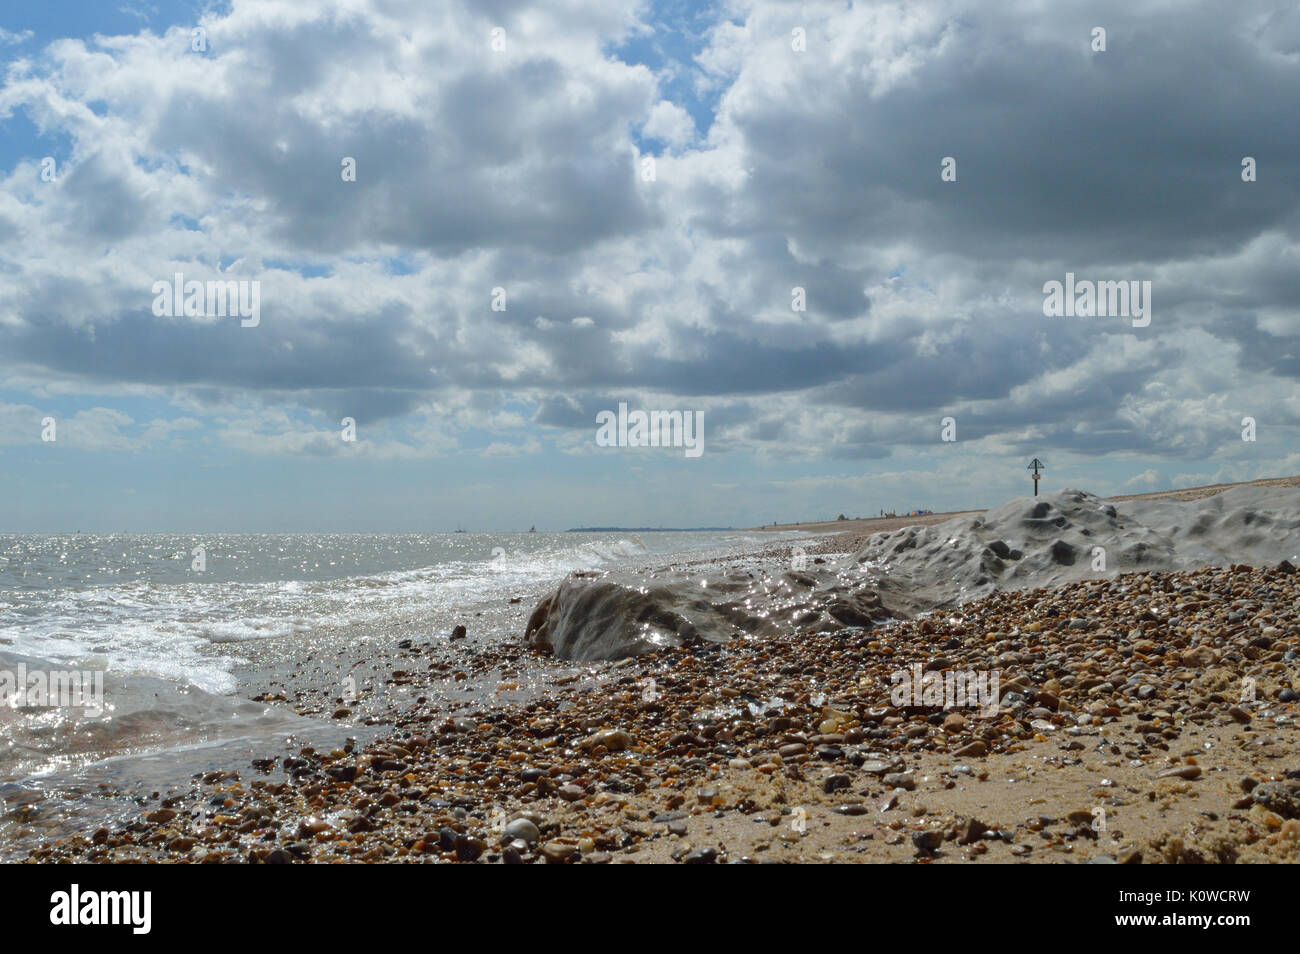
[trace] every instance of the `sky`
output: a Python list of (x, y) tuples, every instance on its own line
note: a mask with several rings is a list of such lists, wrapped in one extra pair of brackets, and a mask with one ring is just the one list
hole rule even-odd
[[(95, 3), (49, 1), (0, 11), (0, 531), (412, 531), (610, 526), (727, 526), (995, 505), (1030, 492), (1029, 459), (1047, 463), (1042, 489), (1118, 494), (1300, 473), (1300, 7), (1284, 2), (731, 2), (368, 0)], [(597, 415), (620, 407), (699, 415), (703, 453), (598, 442)], [(1045, 315), (1045, 285), (1067, 277), (1149, 287), (1150, 317)], [(159, 307), (177, 272), (185, 282), (235, 282), (258, 298), (257, 316)]]

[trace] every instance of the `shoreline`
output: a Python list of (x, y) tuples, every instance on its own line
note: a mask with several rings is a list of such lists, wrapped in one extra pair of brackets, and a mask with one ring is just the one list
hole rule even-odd
[[(1000, 591), (938, 612), (874, 625), (841, 625), (653, 652), (615, 662), (568, 662), (528, 647), (521, 638), (538, 595), (520, 593), (460, 639), (429, 635), (430, 620), (393, 621), (383, 638), (351, 651), (379, 688), (353, 704), (333, 694), (340, 669), (306, 650), (293, 662), (294, 684), (241, 693), (343, 726), (369, 724), (387, 733), (375, 742), (266, 758), (156, 794), (129, 823), (39, 844), (28, 861), (290, 862), (295, 861), (843, 861), (1300, 860), (1300, 760), (1295, 759), (1300, 675), (1300, 576), (1285, 562), (1273, 568), (1225, 567), (1123, 574), (1048, 588)], [(891, 705), (889, 676), (916, 665), (927, 671), (999, 671), (1003, 692), (995, 711)], [(855, 538), (833, 533), (671, 565), (786, 571), (794, 545), (814, 554), (851, 553)], [(1253, 678), (1257, 702), (1237, 705), (1236, 686)], [(1090, 825), (1095, 808), (1109, 819), (1104, 840)]]
[[(1233, 567), (1124, 576), (1054, 589), (996, 593), (950, 612), (866, 630), (678, 649), (587, 667), (598, 690), (570, 687), (523, 704), (444, 715), (419, 706), (400, 717), (392, 737), (323, 754), (308, 749), (263, 770), (206, 779), (200, 798), (181, 794), (147, 805), (133, 825), (40, 847), (29, 861), (290, 861), (715, 862), (728, 861), (1021, 862), (1300, 861), (1300, 762), (1296, 757), (1296, 680), (1300, 655), (1300, 576), (1288, 564), (1268, 569)], [(888, 673), (913, 666), (1003, 670), (1001, 703), (994, 711), (890, 705)], [(1256, 703), (1238, 701), (1239, 682), (1253, 677)], [(197, 829), (182, 823), (196, 806), (205, 817)]]

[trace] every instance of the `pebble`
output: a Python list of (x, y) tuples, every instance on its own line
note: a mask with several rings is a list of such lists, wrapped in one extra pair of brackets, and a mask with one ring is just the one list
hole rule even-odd
[(931, 855), (942, 845), (944, 838), (942, 831), (928, 829), (912, 833), (911, 839), (919, 855)]
[(550, 841), (541, 846), (540, 853), (547, 863), (554, 864), (568, 863), (579, 853), (576, 845), (569, 844), (556, 841)]
[(851, 777), (846, 774), (840, 773), (829, 776), (825, 779), (822, 787), (824, 793), (830, 794), (840, 789), (851, 787)]
[(972, 844), (979, 840), (990, 828), (975, 818), (969, 818), (962, 827), (957, 839), (957, 843), (964, 846)]
[(861, 763), (857, 768), (866, 773), (883, 775), (883, 774), (896, 771), (903, 766), (897, 761), (887, 761), (875, 759), (869, 759)]
[(718, 856), (717, 849), (710, 847), (705, 847), (691, 851), (682, 859), (682, 863), (687, 864), (714, 864)]
[(505, 840), (511, 841), (516, 840), (521, 840), (529, 845), (534, 845), (541, 839), (541, 832), (537, 825), (527, 818), (518, 818), (506, 825), (503, 833)]
[(1250, 793), (1254, 803), (1286, 819), (1300, 819), (1300, 782), (1290, 780), (1286, 782), (1267, 782), (1259, 785)]

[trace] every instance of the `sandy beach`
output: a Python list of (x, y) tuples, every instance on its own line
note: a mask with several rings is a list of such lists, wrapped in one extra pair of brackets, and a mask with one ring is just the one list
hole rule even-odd
[[(328, 694), (338, 673), (302, 679), (253, 697), (312, 713), (328, 707), (337, 722), (392, 726), (376, 741), (268, 753), (239, 770), (208, 773), (184, 789), (160, 792), (127, 823), (52, 841), (32, 851), (29, 861), (622, 863), (627, 862), (1272, 862), (1300, 860), (1300, 761), (1296, 757), (1300, 648), (1300, 577), (1291, 561), (1129, 572), (1041, 587), (1010, 587), (905, 619), (885, 579), (867, 593), (832, 554), (868, 553), (914, 528), (875, 536), (826, 538), (805, 571), (788, 571), (789, 543), (765, 555), (664, 569), (666, 575), (762, 578), (777, 628), (716, 641), (704, 638), (616, 659), (560, 659), (562, 640), (543, 651), (548, 601), (522, 595), (503, 608), (516, 639), (395, 639), (365, 661), (397, 694), (373, 694), (353, 704)], [(997, 690), (977, 705), (949, 705), (920, 691), (956, 673), (996, 673)], [(827, 590), (822, 614), (791, 606), (771, 580), (790, 586)], [(1194, 490), (1142, 497), (1202, 500), (1214, 495)], [(1079, 508), (1110, 507), (1084, 495)], [(1112, 517), (1130, 533), (1132, 517)], [(899, 701), (910, 680), (918, 692)]]
[[(926, 526), (941, 523), (954, 517), (982, 513), (979, 509), (922, 515), (801, 522), (788, 524), (772, 524), (752, 529), (763, 531), (798, 531), (814, 533), (846, 534), (855, 542), (873, 534), (917, 525)], [(1249, 486), (1286, 488), (1300, 486), (1300, 476), (1293, 476), (1232, 483), (1215, 484), (1182, 489), (1112, 496), (1105, 499), (1112, 501), (1147, 500), (1165, 499), (1190, 501), (1212, 496), (1234, 487)]]

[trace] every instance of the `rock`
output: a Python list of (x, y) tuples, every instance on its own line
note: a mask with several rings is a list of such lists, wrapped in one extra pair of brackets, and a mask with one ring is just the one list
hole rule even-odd
[(942, 845), (944, 838), (942, 831), (932, 829), (929, 829), (912, 833), (911, 839), (919, 855), (931, 855)]
[(818, 726), (818, 731), (824, 734), (838, 733), (850, 726), (855, 719), (850, 713), (828, 707), (822, 710), (823, 719)]
[(1249, 711), (1239, 706), (1233, 706), (1228, 709), (1228, 714), (1236, 721), (1243, 724), (1251, 722), (1252, 717)]
[(703, 585), (696, 574), (663, 574), (647, 582), (622, 581), (606, 576), (592, 578), (572, 574), (536, 607), (525, 630), (526, 643), (566, 661), (616, 660), (669, 646), (696, 645), (702, 642), (724, 643), (733, 639), (737, 626), (762, 637), (776, 635), (777, 625), (756, 608), (750, 613), (744, 592), (758, 587), (757, 581), (738, 574)]
[(956, 750), (951, 754), (955, 757), (961, 758), (968, 757), (981, 757), (987, 754), (988, 748), (987, 744), (981, 740), (975, 740)]
[(1218, 654), (1211, 647), (1201, 646), (1191, 650), (1187, 651), (1182, 654), (1183, 665), (1193, 668), (1206, 668), (1218, 661)]
[(826, 612), (832, 617), (846, 626), (868, 628), (874, 627), (878, 619), (884, 619), (886, 615), (881, 605), (879, 597), (867, 590), (830, 601), (826, 606)]
[(359, 773), (359, 768), (355, 765), (334, 765), (326, 769), (326, 774), (337, 781), (346, 782), (351, 782), (355, 780)]
[(302, 839), (306, 839), (331, 830), (331, 825), (318, 818), (310, 817), (300, 821), (297, 833), (298, 838)]
[(851, 783), (851, 779), (849, 775), (841, 773), (830, 775), (823, 781), (823, 793), (830, 794), (840, 789), (850, 787)]
[(943, 721), (942, 726), (945, 732), (952, 733), (957, 733), (963, 731), (967, 725), (967, 720), (960, 713), (954, 712), (946, 716)]
[(716, 849), (711, 847), (705, 847), (691, 851), (682, 859), (682, 863), (687, 864), (711, 864), (715, 863), (718, 853)]
[(556, 841), (552, 841), (541, 845), (540, 854), (548, 864), (561, 864), (570, 862), (578, 854), (577, 846)]
[(263, 864), (289, 864), (293, 862), (293, 856), (287, 851), (280, 848), (276, 848), (269, 852), (263, 859)]
[(463, 862), (471, 862), (476, 860), (483, 854), (487, 846), (481, 839), (464, 835), (460, 835), (456, 840), (455, 850), (457, 859)]
[(352, 713), (351, 709), (345, 707), (341, 707), (334, 710), (332, 714), (332, 718), (337, 719), (341, 719), (349, 717)]
[(376, 827), (369, 817), (363, 814), (357, 814), (351, 818), (347, 824), (347, 830), (353, 834), (371, 832), (376, 830)]
[(846, 816), (861, 816), (869, 813), (869, 808), (865, 805), (861, 803), (847, 803), (836, 806), (832, 810), (834, 813)]
[(541, 838), (540, 828), (532, 821), (526, 818), (517, 818), (506, 825), (503, 832), (503, 840), (508, 841), (521, 840), (531, 846), (536, 844)]
[(611, 752), (618, 752), (626, 750), (634, 744), (632, 736), (627, 732), (621, 729), (603, 729), (579, 741), (576, 747), (581, 751), (589, 751), (598, 746), (602, 746)]
[(974, 818), (969, 818), (962, 827), (956, 840), (958, 844), (963, 846), (972, 844), (980, 839), (989, 829), (986, 825)]
[(1269, 782), (1258, 785), (1251, 793), (1254, 803), (1284, 818), (1291, 819), (1300, 819), (1300, 786), (1293, 782)]
[(1183, 766), (1176, 766), (1165, 770), (1159, 773), (1157, 777), (1162, 778), (1176, 777), (1184, 779), (1191, 780), (1198, 778), (1202, 772), (1201, 768), (1196, 765), (1185, 765)]
[(909, 773), (892, 773), (884, 776), (882, 781), (888, 788), (901, 789), (908, 791), (913, 791), (916, 787), (915, 777)]
[(559, 797), (566, 801), (573, 802), (580, 801), (586, 797), (586, 793), (584, 789), (572, 783), (568, 783), (560, 787), (558, 793)]
[(652, 824), (666, 824), (685, 819), (688, 817), (684, 812), (676, 811), (670, 811), (655, 815), (651, 819)]
[(900, 770), (903, 766), (901, 760), (886, 761), (877, 759), (870, 759), (862, 762), (858, 767), (861, 771), (870, 774), (879, 775)]

